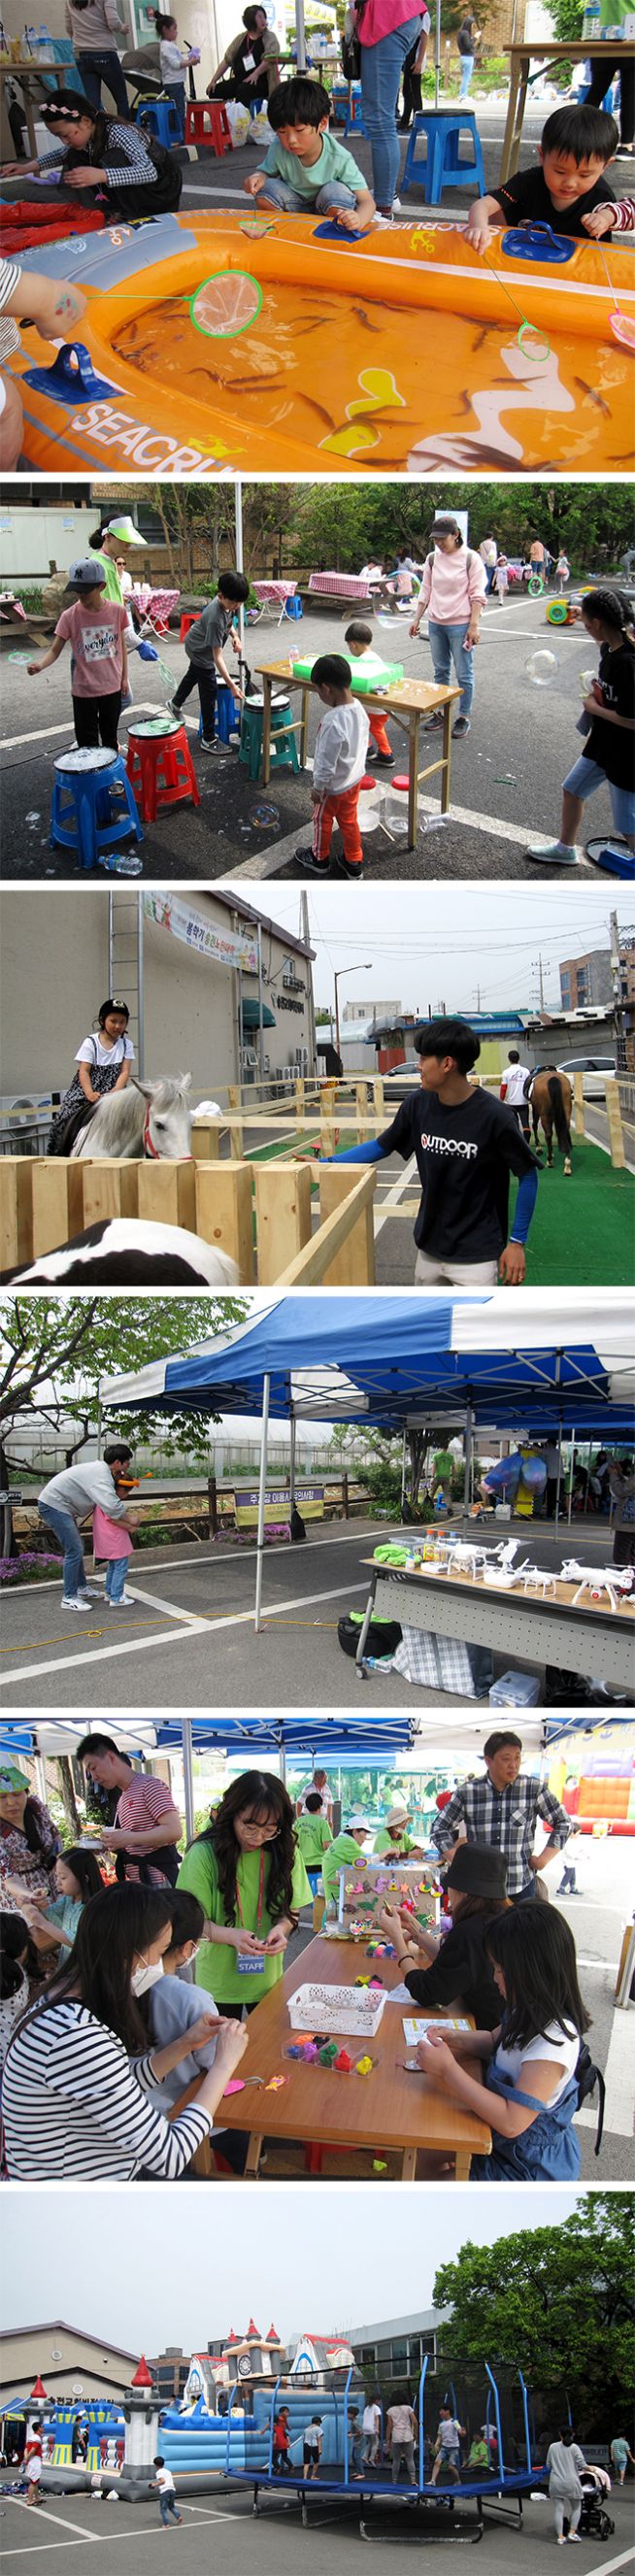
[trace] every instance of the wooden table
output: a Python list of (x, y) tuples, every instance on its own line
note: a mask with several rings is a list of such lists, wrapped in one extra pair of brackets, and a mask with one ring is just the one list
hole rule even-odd
[[(364, 692), (362, 703), (370, 711), (393, 717), (399, 724), (406, 738), (408, 747), (408, 849), (416, 848), (419, 784), (441, 771), (441, 814), (447, 814), (450, 804), (451, 743), (451, 716), (461, 692), (457, 686), (440, 686), (435, 683), (405, 681), (377, 693)], [(267, 667), (257, 666), (264, 688), (263, 739), (263, 785), (268, 785), (271, 774), (271, 709), (273, 688), (283, 685), (288, 693), (295, 687), (302, 693), (302, 715), (292, 729), (300, 735), (300, 759), (303, 769), (307, 762), (309, 705), (313, 689), (310, 679), (299, 677), (292, 662), (288, 659)], [(443, 712), (442, 753), (421, 770), (419, 764), (419, 735), (422, 720), (439, 709)]]
[[(219, 2105), (217, 2120), (227, 2127), (244, 2131), (248, 2117), (253, 2121), (245, 2173), (257, 2174), (264, 2136), (343, 2148), (399, 2151), (402, 2179), (414, 2180), (419, 2149), (453, 2155), (455, 2179), (468, 2180), (472, 2154), (487, 2153), (492, 2142), (488, 2128), (450, 2096), (436, 2090), (428, 2077), (405, 2073), (402, 2062), (407, 2055), (401, 2023), (407, 2006), (386, 2004), (376, 2037), (368, 2043), (368, 2051), (378, 2062), (371, 2076), (335, 2075), (329, 2070), (286, 2059), (284, 2049), (302, 2034), (293, 2032), (287, 2007), (288, 1997), (305, 1982), (353, 1985), (357, 1975), (378, 1973), (387, 1989), (403, 1982), (396, 1960), (368, 1961), (365, 1944), (317, 1937), (310, 1944), (250, 2016), (248, 2046), (239, 2069), (240, 2077), (283, 2075), (289, 2079), (279, 2091), (250, 2088)], [(365, 2052), (365, 2043), (343, 2038), (344, 2048), (358, 2056)]]
[(539, 1589), (506, 1589), (446, 1572), (433, 1576), (424, 1565), (421, 1574), (377, 1565), (374, 1560), (362, 1560), (371, 1568), (371, 1588), (355, 1659), (360, 1669), (363, 1665), (367, 1631), (373, 1613), (423, 1630), (501, 1651), (508, 1658), (515, 1653), (530, 1663), (555, 1662), (632, 1694), (635, 1663), (635, 1606), (624, 1601), (617, 1612), (612, 1612), (608, 1602), (586, 1602), (573, 1607), (577, 1584), (558, 1581), (556, 1595), (543, 1597)]
[(31, 87), (43, 89), (45, 77), (52, 74), (56, 88), (63, 84), (63, 73), (69, 66), (62, 66), (53, 59), (42, 59), (27, 55), (13, 60), (3, 56), (0, 60), (0, 119), (4, 109), (4, 87), (7, 81), (14, 80), (19, 86), (22, 94), (27, 130), (30, 158), (37, 158), (33, 105), (30, 93)]
[[(500, 49), (510, 58), (510, 88), (499, 181), (500, 185), (517, 168), (527, 93), (532, 61), (556, 66), (563, 61), (582, 62), (589, 59), (593, 62), (602, 57), (609, 63), (618, 55), (620, 62), (635, 62), (635, 41), (582, 40), (575, 42), (544, 42), (536, 38), (526, 38)], [(554, 218), (554, 230), (559, 229)]]

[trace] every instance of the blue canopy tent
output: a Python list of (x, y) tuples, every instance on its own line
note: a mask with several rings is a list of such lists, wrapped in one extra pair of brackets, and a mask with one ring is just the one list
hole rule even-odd
[[(232, 1754), (247, 1751), (256, 1767), (273, 1756), (279, 1761), (283, 1779), (288, 1758), (295, 1756), (314, 1764), (320, 1755), (342, 1768), (366, 1763), (391, 1769), (397, 1754), (411, 1750), (417, 1722), (406, 1713), (371, 1721), (343, 1714), (337, 1721), (294, 1713), (282, 1718), (236, 1716), (224, 1713), (199, 1716), (183, 1712), (176, 1718), (157, 1716), (156, 1722), (116, 1719), (113, 1732), (130, 1757), (175, 1753), (183, 1754), (186, 1830), (189, 1840), (194, 1832), (193, 1755), (212, 1747)], [(55, 1719), (49, 1723), (0, 1726), (0, 1754), (29, 1756), (37, 1761), (47, 1754), (71, 1753), (88, 1730), (84, 1720)]]
[(565, 1326), (561, 1300), (525, 1291), (515, 1300), (500, 1292), (466, 1297), (416, 1293), (281, 1295), (242, 1324), (193, 1349), (186, 1358), (168, 1358), (134, 1374), (102, 1381), (99, 1394), (103, 1411), (255, 1415), (262, 1420), (255, 1607), (256, 1631), (261, 1623), (268, 1432), (269, 1418), (289, 1420), (291, 1427), (291, 1506), (294, 1491), (295, 1429), (298, 1420), (357, 1423), (395, 1433), (455, 1421), (465, 1432), (467, 1496), (474, 1429), (545, 1437), (551, 1432), (614, 1440), (635, 1438), (635, 1362), (627, 1302), (621, 1292), (606, 1292), (602, 1302), (573, 1291)]

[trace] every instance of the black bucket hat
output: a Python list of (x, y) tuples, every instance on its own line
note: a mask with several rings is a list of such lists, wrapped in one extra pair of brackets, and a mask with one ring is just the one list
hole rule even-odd
[(445, 1875), (445, 1886), (465, 1894), (504, 1901), (506, 1896), (506, 1868), (503, 1853), (492, 1847), (469, 1842), (459, 1844)]

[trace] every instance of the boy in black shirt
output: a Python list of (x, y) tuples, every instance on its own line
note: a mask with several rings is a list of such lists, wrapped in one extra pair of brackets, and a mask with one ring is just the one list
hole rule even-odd
[[(511, 1110), (466, 1079), (480, 1052), (479, 1040), (467, 1023), (459, 1019), (440, 1018), (419, 1028), (414, 1041), (420, 1058), (421, 1088), (401, 1104), (392, 1123), (378, 1139), (331, 1159), (362, 1163), (380, 1161), (397, 1151), (406, 1162), (414, 1152), (423, 1191), (414, 1231), (417, 1254), (415, 1279), (422, 1284), (443, 1281), (464, 1285), (521, 1284), (525, 1276), (525, 1245), (537, 1191), (537, 1165)], [(520, 1183), (511, 1234), (508, 1229), (509, 1173), (517, 1174)]]
[(511, 175), (501, 187), (479, 199), (471, 209), (465, 235), (475, 249), (485, 252), (492, 237), (492, 227), (501, 225), (501, 216), (507, 225), (548, 223), (558, 235), (584, 235), (583, 218), (601, 204), (615, 201), (602, 173), (617, 151), (619, 136), (615, 119), (599, 108), (565, 106), (554, 111), (546, 121), (538, 149), (540, 165)]

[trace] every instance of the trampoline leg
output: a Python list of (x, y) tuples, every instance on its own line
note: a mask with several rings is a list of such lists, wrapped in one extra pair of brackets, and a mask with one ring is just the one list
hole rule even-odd
[(302, 2496), (301, 2505), (301, 2517), (302, 2529), (309, 2529), (309, 2518), (307, 2510), (306, 2501)]
[(252, 2512), (254, 2517), (258, 2517), (260, 2509), (259, 2504), (259, 2491), (256, 2485), (253, 2492), (253, 2501)]

